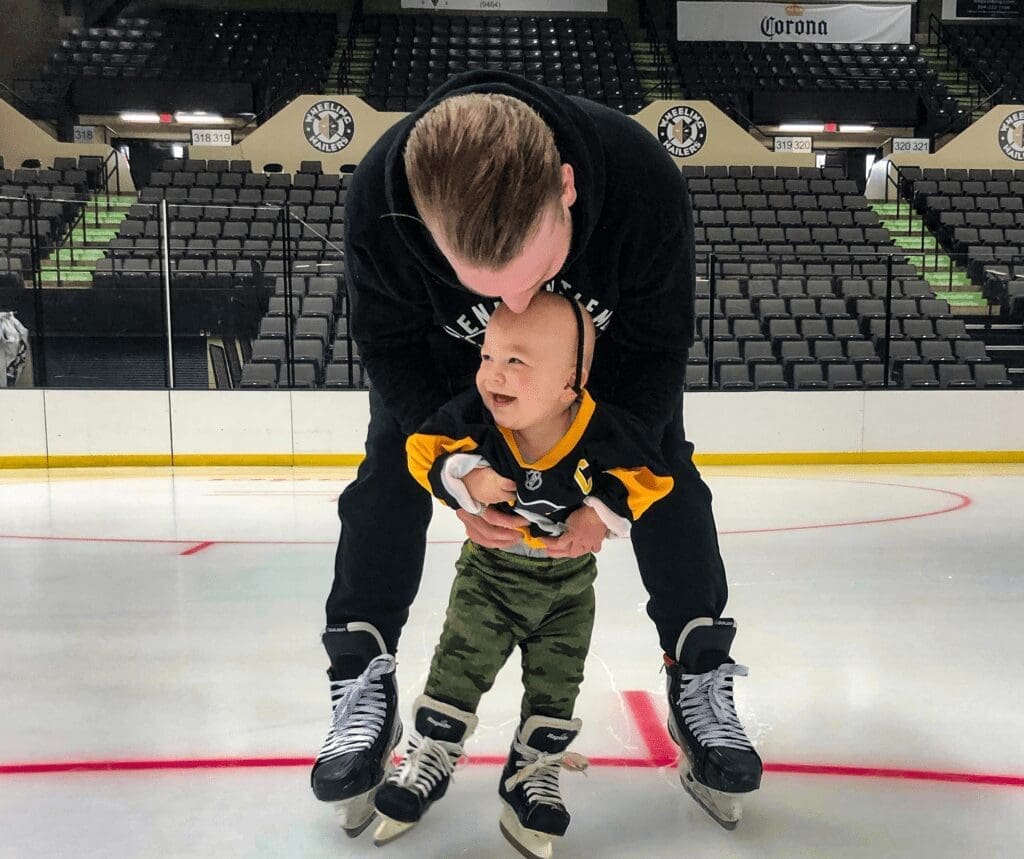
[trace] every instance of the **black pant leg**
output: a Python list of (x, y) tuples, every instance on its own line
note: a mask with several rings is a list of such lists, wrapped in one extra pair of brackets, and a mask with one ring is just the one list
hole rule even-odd
[(660, 643), (665, 652), (674, 657), (678, 637), (687, 623), (697, 617), (720, 617), (727, 601), (728, 589), (711, 505), (712, 497), (692, 460), (693, 446), (685, 440), (681, 403), (675, 418), (667, 427), (661, 446), (674, 479), (673, 492), (654, 504), (632, 528), (632, 540), (642, 580), (650, 597), (646, 610), (658, 629)]
[(346, 488), (338, 500), (341, 533), (336, 556), (334, 581), (326, 606), (327, 624), (334, 625), (355, 621), (371, 622), (381, 633), (390, 651), (394, 652), (421, 580), (425, 552), (426, 532), (432, 513), (431, 496), (410, 477), (406, 462), (405, 435), (372, 388), (369, 395), (370, 419), (366, 444), (366, 457), (359, 467), (355, 481)]

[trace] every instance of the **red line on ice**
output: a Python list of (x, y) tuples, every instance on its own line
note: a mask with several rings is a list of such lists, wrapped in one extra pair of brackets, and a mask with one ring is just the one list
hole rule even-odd
[[(970, 496), (953, 491), (920, 486), (882, 483), (871, 481), (843, 481), (926, 491), (946, 495), (957, 499), (956, 503), (939, 509), (917, 513), (872, 519), (763, 528), (724, 530), (718, 531), (721, 536), (781, 532), (883, 524), (924, 518), (956, 512), (964, 509), (972, 503)], [(20, 540), (112, 543), (160, 544), (193, 546), (204, 543), (203, 548), (212, 543), (231, 545), (287, 545), (336, 546), (337, 540), (276, 540), (242, 539), (230, 540), (170, 539), (135, 537), (84, 537), (49, 535), (0, 534), (0, 540)], [(451, 544), (462, 544), (462, 539), (448, 540), (427, 540), (430, 545)]]
[[(264, 758), (225, 758), (83, 761), (0, 764), (0, 775), (144, 771), (308, 767), (314, 762), (312, 757), (268, 757)], [(770, 762), (763, 767), (769, 773), (888, 779), (914, 781), (977, 784), (1005, 787), (1024, 788), (1024, 776), (943, 771), (902, 768)], [(623, 694), (627, 705), (648, 748), (649, 758), (591, 757), (590, 764), (595, 767), (622, 768), (658, 768), (674, 765), (678, 751), (666, 732), (651, 695), (642, 691), (628, 691)], [(468, 756), (468, 765), (501, 766), (506, 761), (503, 755)]]
[(194, 545), (180, 554), (183, 556), (190, 556), (198, 553), (216, 544), (216, 541), (204, 541)]

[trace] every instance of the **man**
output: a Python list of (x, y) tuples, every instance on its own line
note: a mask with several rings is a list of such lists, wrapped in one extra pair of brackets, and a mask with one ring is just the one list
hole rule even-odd
[[(761, 764), (732, 706), (732, 675), (746, 673), (728, 657), (736, 625), (720, 617), (728, 593), (708, 491), (692, 462), (692, 446), (684, 438), (681, 406), (686, 357), (693, 333), (693, 223), (686, 187), (669, 155), (633, 120), (601, 105), (557, 93), (507, 73), (479, 71), (453, 77), (415, 113), (386, 132), (361, 163), (346, 201), (346, 254), (352, 330), (372, 384), (366, 456), (355, 480), (338, 499), (342, 526), (323, 642), (330, 660), (334, 717), (310, 778), (317, 798), (338, 803), (346, 832), (356, 836), (373, 818), (372, 800), (400, 736), (393, 655), (420, 581), (432, 501), (405, 469), (405, 440), (450, 397), (472, 385), (487, 317), (500, 302), (520, 313), (541, 288), (577, 297), (600, 331), (588, 386), (595, 400), (619, 406), (639, 418), (671, 470), (675, 488), (632, 529), (633, 545), (668, 669), (671, 733), (680, 747), (683, 785), (723, 826), (734, 827), (740, 812), (737, 796), (760, 786)], [(567, 520), (568, 531), (548, 545), (551, 557), (575, 557), (600, 549), (607, 529), (591, 507), (583, 507)], [(486, 508), (479, 516), (457, 511), (471, 541), (502, 549), (517, 541), (520, 519)]]

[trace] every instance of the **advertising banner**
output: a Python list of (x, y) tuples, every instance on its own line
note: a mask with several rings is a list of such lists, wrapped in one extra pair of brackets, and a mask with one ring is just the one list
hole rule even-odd
[(1008, 19), (1024, 17), (1024, 0), (943, 0), (942, 7), (942, 20), (999, 19)]
[(555, 2), (541, 2), (541, 0), (402, 0), (400, 8), (433, 11), (509, 12), (534, 12), (547, 14), (568, 12), (573, 13), (607, 13), (607, 0), (555, 0)]
[(911, 42), (912, 7), (910, 3), (896, 4), (869, 3), (815, 4), (748, 2), (677, 2), (677, 32), (679, 41), (795, 42), (858, 43), (907, 43)]

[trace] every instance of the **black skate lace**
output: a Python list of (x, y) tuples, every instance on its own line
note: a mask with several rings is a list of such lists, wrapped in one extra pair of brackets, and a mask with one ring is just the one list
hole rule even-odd
[(378, 737), (387, 715), (386, 699), (381, 679), (387, 674), (395, 671), (396, 663), (394, 656), (384, 654), (373, 659), (359, 677), (331, 682), (331, 692), (333, 711), (331, 726), (317, 759), (319, 763), (345, 754), (370, 748)]
[(564, 807), (560, 793), (559, 778), (560, 767), (573, 771), (585, 771), (588, 764), (587, 759), (580, 755), (571, 752), (543, 753), (516, 740), (513, 744), (513, 748), (518, 757), (516, 773), (505, 780), (504, 787), (510, 793), (518, 784), (523, 783), (528, 802), (532, 804), (544, 804), (560, 807)]
[(436, 784), (444, 778), (452, 776), (456, 764), (463, 753), (463, 748), (460, 744), (441, 741), (414, 733), (411, 737), (407, 754), (399, 766), (387, 779), (388, 783), (412, 790), (427, 798)]
[(746, 676), (749, 671), (745, 666), (727, 663), (714, 670), (700, 675), (683, 675), (683, 682), (678, 702), (687, 726), (699, 742), (706, 747), (723, 747), (741, 750), (752, 750), (753, 746), (747, 737), (736, 713), (733, 698), (733, 675)]

